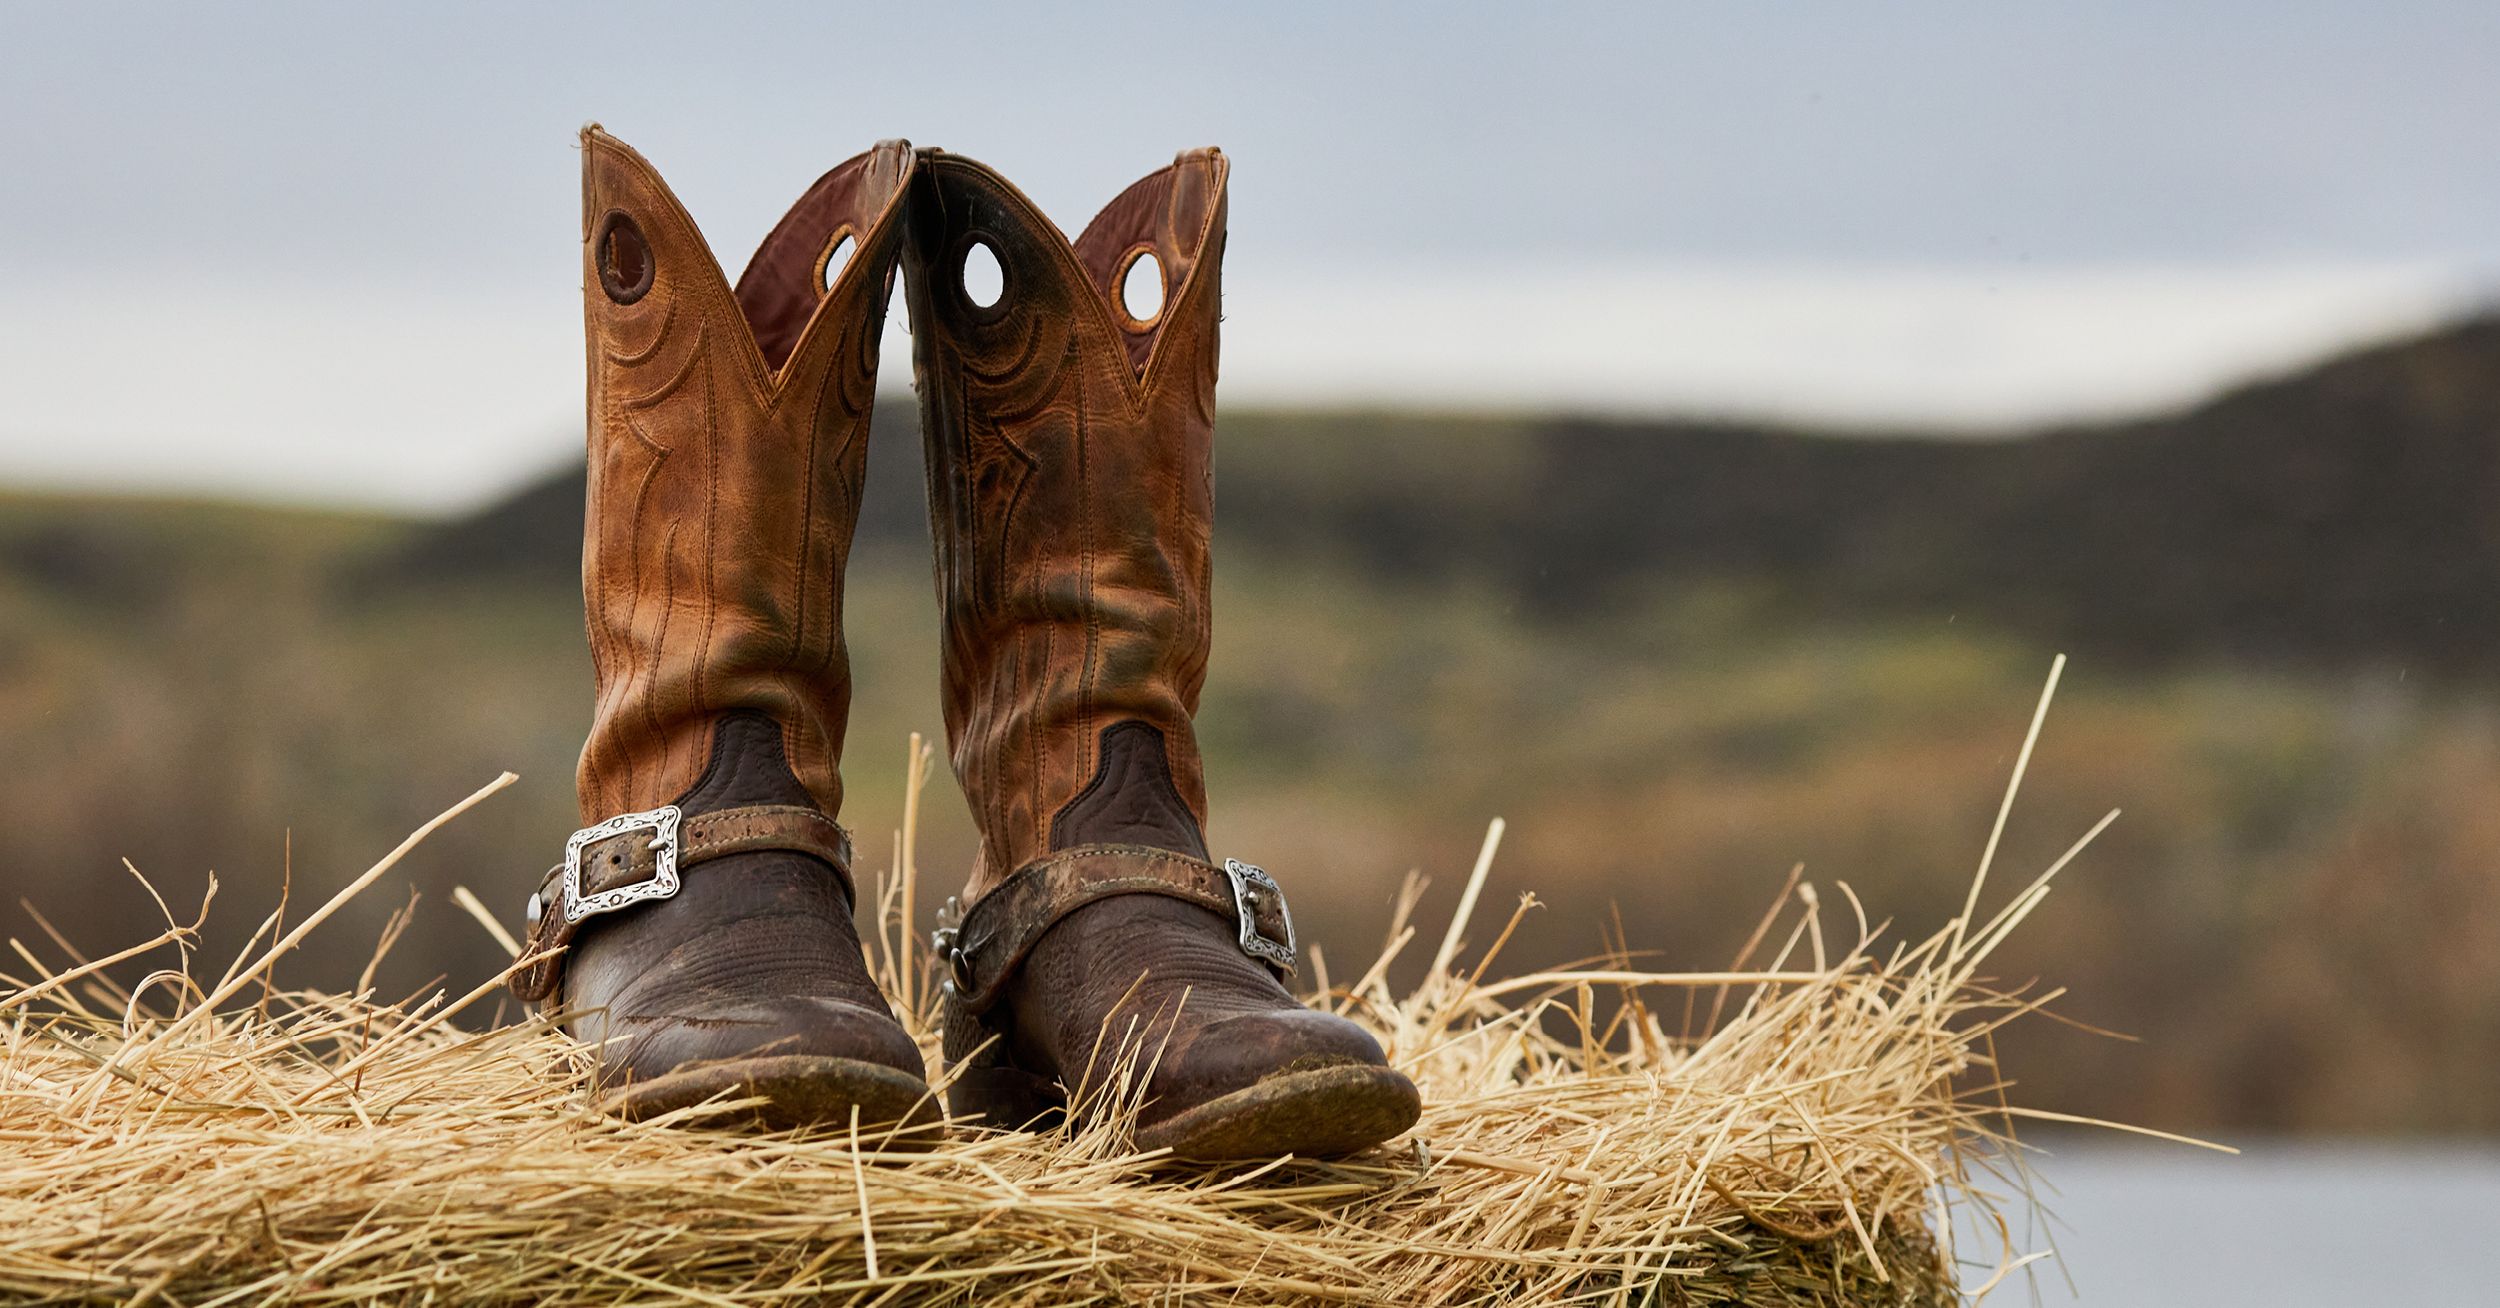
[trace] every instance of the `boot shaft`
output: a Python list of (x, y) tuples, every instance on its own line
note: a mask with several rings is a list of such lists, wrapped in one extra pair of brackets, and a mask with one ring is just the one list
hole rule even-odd
[[(583, 564), (585, 612), (597, 686), (594, 720), (577, 775), (584, 823), (677, 801), (702, 777), (723, 714), (756, 713), (780, 726), (782, 755), (807, 795), (829, 815), (840, 809), (839, 759), (851, 690), (841, 628), (841, 580), (857, 516), (884, 309), (914, 157), (906, 142), (885, 142), (820, 177), (765, 240), (733, 289), (689, 215), (643, 157), (593, 125), (582, 132), (589, 481)], [(825, 260), (840, 247), (851, 256), (828, 280)]]
[[(1210, 634), (1211, 453), (1227, 161), (1214, 149), (1188, 152), (1117, 197), (1073, 244), (1009, 182), (977, 162), (924, 150), (912, 190), (902, 257), (910, 301), (942, 624), (943, 701), (954, 765), (984, 841), (973, 893), (1053, 850), (1097, 841), (1147, 844), (1204, 857), (1205, 790), (1192, 721), (1204, 675)], [(1120, 282), (1150, 253), (1164, 282), (1160, 310), (1141, 322), (1121, 303)], [(996, 259), (1003, 285), (986, 305), (967, 288), (964, 268), (978, 246)]]

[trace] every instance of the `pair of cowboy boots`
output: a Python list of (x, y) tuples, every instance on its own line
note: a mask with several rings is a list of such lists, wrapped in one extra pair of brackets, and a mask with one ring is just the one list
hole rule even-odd
[[(584, 823), (530, 904), (529, 957), (513, 986), (599, 1044), (611, 1108), (644, 1117), (728, 1094), (757, 1101), (765, 1124), (924, 1125), (939, 1116), (920, 1055), (865, 967), (839, 770), (850, 692), (841, 612), (843, 572), (859, 506), (883, 315), (899, 264), (911, 314), (943, 632), (944, 711), (955, 773), (974, 811), (982, 847), (957, 915), (933, 939), (944, 969), (948, 1103), (956, 1116), (1007, 1129), (1098, 1112), (1117, 1068), (1130, 1074), (1139, 1146), (1207, 1160), (1348, 1152), (1405, 1131), (1420, 1111), (1415, 1089), (1354, 1024), (1303, 1007), (1290, 992), (1295, 940), (1281, 890), (1258, 867), (1210, 860), (1194, 714), (1208, 655), (1213, 393), (1227, 162), (1217, 150), (1192, 151), (1126, 190), (1072, 244), (1003, 177), (962, 157), (888, 141), (823, 175), (770, 233), (734, 287), (654, 169), (596, 125), (583, 131), (590, 472), (583, 580), (598, 699), (578, 778)], [(1118, 288), (1148, 254), (1164, 279), (1160, 309), (1132, 317)], [(1000, 286), (967, 287), (967, 260), (995, 259)]]

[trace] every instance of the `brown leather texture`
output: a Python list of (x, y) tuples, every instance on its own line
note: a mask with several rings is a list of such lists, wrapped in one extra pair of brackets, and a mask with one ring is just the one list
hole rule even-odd
[[(1175, 899), (1217, 914), (1237, 941), (1240, 915), (1232, 880), (1221, 867), (1167, 850), (1127, 845), (1086, 845), (1031, 863), (982, 896), (965, 914), (953, 939), (961, 961), (955, 969), (959, 1003), (973, 1015), (987, 1014), (1028, 954), (1061, 919), (1092, 903), (1118, 895), (1151, 894)], [(1282, 944), (1292, 937), (1287, 907), (1281, 895), (1252, 890), (1251, 921), (1262, 938)], [(1289, 970), (1269, 962), (1283, 980), (1291, 980)]]
[[(1117, 197), (1073, 243), (997, 172), (943, 152), (924, 152), (910, 202), (903, 264), (911, 311), (941, 614), (943, 699), (954, 768), (983, 839), (959, 939), (973, 961), (948, 1003), (945, 1042), (955, 1112), (1008, 1128), (1074, 1111), (1123, 1064), (1119, 1045), (1150, 1067), (1136, 1126), (1186, 1156), (1231, 1157), (1362, 1148), (1415, 1121), (1415, 1092), (1369, 1035), (1345, 1019), (1304, 1008), (1277, 973), (1242, 949), (1228, 877), (1205, 861), (1206, 788), (1192, 720), (1206, 672), (1210, 633), (1213, 425), (1228, 162), (1211, 149), (1188, 152)], [(1165, 274), (1161, 311), (1141, 322), (1123, 308), (1120, 281), (1149, 253)], [(1002, 287), (987, 305), (966, 285), (965, 259), (981, 246), (996, 256)]]
[[(597, 684), (596, 712), (577, 775), (583, 824), (668, 803), (692, 788), (706, 764), (719, 714), (752, 709), (780, 725), (788, 765), (823, 812), (840, 811), (839, 763), (850, 693), (839, 589), (857, 515), (884, 308), (914, 156), (905, 142), (886, 142), (824, 174), (765, 241), (733, 290), (693, 220), (642, 156), (594, 126), (582, 132), (589, 490), (583, 569), (587, 626)], [(817, 284), (817, 261), (846, 235), (855, 251), (829, 290)]]
[[(847, 899), (857, 898), (849, 873), (852, 855), (848, 832), (812, 807), (797, 805), (755, 805), (717, 810), (681, 819), (673, 840), (678, 876), (710, 860), (771, 849), (811, 855), (837, 876)], [(532, 903), (540, 908), (523, 943), (523, 955), (538, 960), (513, 976), (511, 987), (517, 997), (534, 1002), (551, 996), (561, 975), (561, 953), (590, 917), (569, 921), (563, 883), (564, 863), (550, 869)], [(652, 881), (661, 860), (654, 828), (639, 827), (584, 845), (579, 858), (578, 884), (584, 897)]]
[[(1227, 160), (1218, 150), (1191, 150), (1122, 193), (1073, 244), (1010, 183), (982, 164), (925, 150), (913, 187), (903, 262), (911, 310), (941, 608), (943, 703), (954, 765), (983, 840), (971, 896), (1051, 850), (1103, 839), (1102, 833), (1056, 823), (1097, 777), (1108, 729), (1132, 722), (1152, 731), (1161, 746), (1142, 765), (1165, 773), (1168, 802), (1126, 812), (1121, 837), (1203, 854), (1204, 784), (1192, 722), (1205, 672), (1209, 638), (1211, 460)], [(1161, 312), (1140, 324), (1119, 307), (1117, 278), (1141, 251), (1152, 251), (1166, 275)], [(994, 253), (1005, 285), (992, 305), (977, 304), (965, 286), (964, 261), (976, 245)]]
[[(1124, 1054), (1146, 1069), (1138, 1125), (1150, 1126), (1281, 1075), (1324, 1067), (1386, 1067), (1386, 1057), (1374, 1037), (1347, 1019), (1303, 1006), (1271, 970), (1238, 950), (1231, 916), (1165, 893), (1125, 893), (1089, 902), (1051, 924), (1005, 984), (987, 1015), (953, 1003), (947, 1012), (946, 1054), (956, 1080), (948, 1099), (955, 1112), (1004, 1127), (1020, 1126), (1078, 1102), (1119, 1076)], [(1276, 1152), (1298, 1151), (1289, 1141)]]
[[(583, 562), (585, 609), (598, 695), (577, 778), (583, 824), (675, 803), (684, 813), (679, 891), (583, 919), (561, 959), (522, 975), (577, 1037), (597, 1043), (613, 1110), (640, 1116), (771, 1083), (767, 1121), (898, 1119), (927, 1099), (920, 1054), (868, 974), (854, 920), (838, 766), (851, 693), (840, 596), (858, 510), (881, 332), (916, 157), (905, 142), (886, 142), (823, 175), (766, 238), (734, 289), (685, 210), (642, 156), (593, 126), (582, 133), (590, 474)], [(630, 844), (602, 851), (594, 889), (649, 874)], [(824, 263), (839, 247), (851, 256), (826, 285)]]
[[(649, 1083), (696, 1064), (718, 1064), (790, 1056), (888, 1068), (914, 1079), (925, 1074), (918, 1048), (896, 1020), (869, 973), (856, 932), (848, 871), (817, 853), (776, 847), (710, 857), (684, 871), (678, 894), (589, 917), (578, 928), (550, 1002), (576, 1037), (599, 1046), (602, 1084)], [(710, 814), (808, 806), (810, 799), (781, 756), (782, 731), (762, 714), (724, 714), (713, 733), (714, 749), (701, 779), (680, 801), (690, 827)], [(856, 1098), (856, 1073), (832, 1063), (817, 1084), (791, 1096), (837, 1122)], [(868, 1123), (880, 1120), (874, 1104), (862, 1104)]]

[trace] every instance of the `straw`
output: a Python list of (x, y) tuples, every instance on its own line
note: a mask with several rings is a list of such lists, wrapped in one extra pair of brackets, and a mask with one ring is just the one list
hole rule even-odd
[[(1052, 1305), (1186, 1302), (1438, 1304), (1919, 1305), (1964, 1302), (1959, 1283), (1999, 1283), (2038, 1254), (2011, 1244), (1955, 1257), (1942, 1216), (1953, 1205), (1983, 1215), (1963, 1229), (2016, 1231), (1994, 1189), (2024, 1166), (2015, 1121), (2077, 1119), (2006, 1104), (1989, 1037), (2044, 1001), (1989, 988), (1978, 966), (2039, 904), (2043, 879), (1978, 928), (1979, 886), (1962, 914), (1922, 940), (1879, 947), (1856, 913), (1818, 962), (1810, 942), (1827, 940), (1810, 886), (1785, 895), (1760, 969), (1682, 973), (1598, 967), (1490, 979), (1459, 947), (1501, 831), (1494, 825), (1430, 971), (1411, 991), (1392, 993), (1385, 961), (1315, 1002), (1363, 1021), (1426, 1095), (1415, 1131), (1353, 1159), (1194, 1167), (1135, 1150), (1122, 1115), (1155, 1051), (1115, 1049), (1103, 1117), (1073, 1135), (953, 1131), (934, 1149), (906, 1151), (848, 1122), (780, 1135), (727, 1128), (728, 1102), (637, 1125), (591, 1111), (588, 1054), (544, 1021), (469, 1031), (452, 1020), (487, 991), (398, 1003), (300, 990), (231, 1004), (275, 959), (489, 786), (425, 828), (305, 921), (204, 989), (187, 979), (189, 926), (104, 956), (179, 955), (166, 980), (118, 993), (99, 967), (42, 963), (0, 991), (0, 1299), (187, 1304), (416, 1302), (573, 1305), (631, 1302)], [(872, 966), (937, 1068), (930, 955), (910, 942), (912, 816), (867, 936)], [(1670, 1029), (1641, 997), (1727, 988), (1728, 1014), (1703, 1030)], [(1416, 934), (1402, 920), (1385, 954)]]

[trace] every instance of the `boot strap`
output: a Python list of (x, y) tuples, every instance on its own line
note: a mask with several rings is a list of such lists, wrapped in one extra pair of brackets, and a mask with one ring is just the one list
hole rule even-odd
[(1100, 844), (1076, 847), (1026, 865), (963, 911), (951, 899), (931, 944), (946, 966), (945, 994), (972, 1015), (985, 1014), (1036, 943), (1061, 918), (1097, 900), (1130, 893), (1155, 894), (1199, 905), (1234, 923), (1240, 948), (1290, 985), (1297, 955), (1292, 919), (1281, 886), (1263, 869), (1231, 858), (1217, 865), (1167, 850), (1137, 845)]
[(561, 952), (588, 918), (643, 902), (673, 897), (680, 887), (679, 869), (734, 854), (778, 850), (807, 854), (830, 865), (847, 901), (856, 900), (849, 869), (852, 853), (847, 831), (814, 808), (792, 805), (730, 807), (686, 818), (674, 804), (652, 810), (621, 815), (577, 832), (568, 840), (565, 860), (550, 869), (528, 903), (522, 956), (533, 961), (512, 976), (511, 989), (522, 1001), (539, 1001), (554, 993), (561, 973)]

